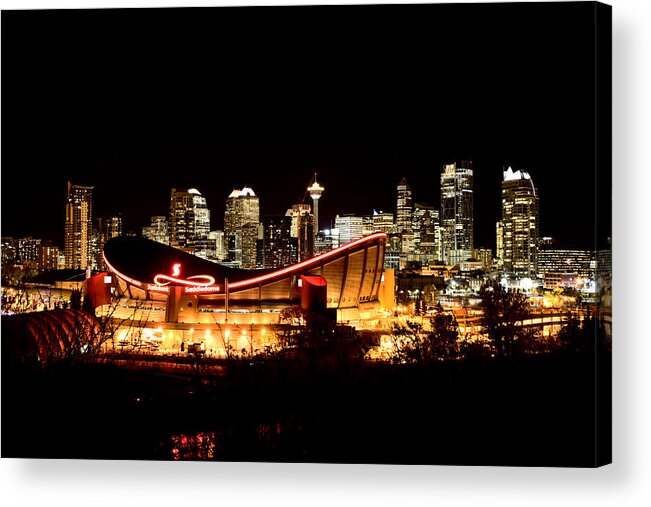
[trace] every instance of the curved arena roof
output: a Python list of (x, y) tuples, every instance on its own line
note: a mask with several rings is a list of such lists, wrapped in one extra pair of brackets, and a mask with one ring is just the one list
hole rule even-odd
[(300, 300), (300, 275), (316, 275), (325, 277), (328, 285), (328, 308), (352, 307), (377, 299), (384, 259), (384, 249), (387, 237), (385, 233), (374, 233), (302, 262), (278, 269), (257, 270), (235, 269), (206, 260), (160, 243), (141, 238), (119, 237), (107, 241), (104, 248), (104, 256), (108, 269), (130, 286), (143, 291), (155, 293), (169, 293), (170, 287), (183, 286), (185, 293), (197, 296), (203, 305), (219, 305), (225, 296), (225, 283), (228, 278), (229, 301), (234, 305), (238, 304), (253, 306), (267, 302), (285, 303)]

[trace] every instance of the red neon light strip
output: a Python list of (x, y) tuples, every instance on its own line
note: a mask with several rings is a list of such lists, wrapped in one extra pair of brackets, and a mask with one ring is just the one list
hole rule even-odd
[(137, 287), (142, 288), (142, 286), (141, 282), (135, 280), (123, 274), (114, 268), (109, 262), (106, 257), (104, 252), (102, 252), (102, 255), (107, 267), (119, 277), (125, 281)]
[[(205, 287), (210, 286), (215, 284), (215, 280), (212, 276), (206, 275), (197, 275), (189, 277), (186, 279), (182, 279), (162, 274), (157, 274), (154, 278), (155, 285), (163, 286), (167, 285), (171, 282), (178, 284), (192, 287), (197, 286)], [(191, 281), (197, 279), (201, 279), (206, 280), (202, 282)], [(160, 280), (166, 280), (166, 283), (161, 282)]]
[(229, 284), (229, 289), (240, 289), (256, 285), (262, 282), (296, 272), (301, 271), (314, 265), (317, 265), (330, 258), (335, 257), (343, 252), (354, 248), (359, 245), (373, 240), (387, 237), (385, 233), (376, 233), (364, 237), (302, 262), (273, 272), (268, 274), (259, 276), (251, 279), (240, 281)]

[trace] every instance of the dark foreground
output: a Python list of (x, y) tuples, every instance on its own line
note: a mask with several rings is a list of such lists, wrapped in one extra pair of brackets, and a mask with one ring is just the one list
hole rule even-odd
[(232, 363), (223, 376), (166, 373), (153, 369), (132, 370), (112, 364), (60, 364), (41, 372), (2, 368), (2, 457), (170, 460), (175, 459), (246, 461), (541, 466), (594, 466), (610, 460), (610, 355), (602, 357), (597, 368), (601, 401), (597, 406), (599, 442), (595, 434), (595, 355), (566, 355), (560, 354), (499, 361), (488, 359), (442, 363), (427, 368), (350, 362), (337, 366), (321, 364), (313, 359), (271, 360), (261, 363)]

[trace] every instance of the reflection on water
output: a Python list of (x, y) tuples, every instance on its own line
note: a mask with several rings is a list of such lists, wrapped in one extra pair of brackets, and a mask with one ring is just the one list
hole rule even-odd
[(194, 434), (176, 434), (171, 436), (171, 459), (176, 461), (187, 460), (193, 460), (204, 461), (213, 460), (215, 455), (216, 440), (216, 436), (214, 432), (198, 432)]

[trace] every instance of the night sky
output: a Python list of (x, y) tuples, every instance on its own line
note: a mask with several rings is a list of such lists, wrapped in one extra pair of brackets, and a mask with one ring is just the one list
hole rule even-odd
[(321, 227), (328, 226), (336, 213), (369, 214), (373, 208), (395, 212), (396, 185), (404, 175), (412, 185), (415, 200), (439, 206), (440, 164), (471, 158), (475, 165), (475, 246), (495, 247), (495, 223), (500, 217), (500, 187), (503, 165), (529, 171), (540, 193), (541, 234), (556, 237), (560, 245), (586, 247), (594, 246), (595, 169), (594, 112), (594, 29), (592, 4), (545, 3), (529, 4), (158, 9), (2, 12), (2, 235), (50, 238), (63, 245), (67, 180), (94, 185), (95, 216), (122, 212), (125, 231), (139, 232), (153, 214), (167, 214), (171, 187), (197, 187), (207, 198), (213, 229), (222, 228), (224, 201), (232, 189), (250, 185), (260, 198), (262, 214), (280, 214), (302, 198), (315, 170), (326, 190), (320, 202)]

